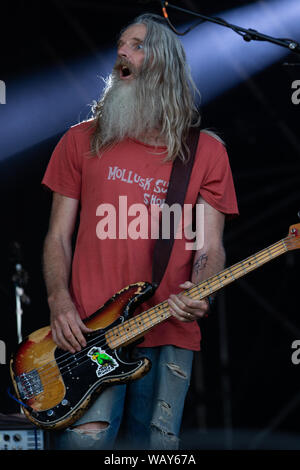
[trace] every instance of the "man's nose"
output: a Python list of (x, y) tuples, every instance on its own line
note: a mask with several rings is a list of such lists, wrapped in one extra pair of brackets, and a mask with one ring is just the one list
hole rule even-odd
[(120, 57), (123, 57), (128, 58), (130, 55), (130, 49), (128, 45), (124, 44), (123, 45), (119, 47), (117, 52)]

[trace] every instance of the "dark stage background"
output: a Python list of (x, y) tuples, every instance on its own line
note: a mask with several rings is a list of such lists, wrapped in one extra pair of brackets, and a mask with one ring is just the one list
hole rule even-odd
[[(291, 360), (293, 340), (300, 339), (300, 321), (298, 301), (299, 253), (293, 250), (234, 283), (219, 294), (211, 316), (201, 322), (202, 334), (202, 358), (198, 355), (195, 361), (193, 379), (187, 401), (183, 424), (183, 442), (192, 448), (300, 448), (300, 365), (294, 365)], [(202, 107), (203, 126), (216, 129), (226, 142), (236, 187), (240, 211), (240, 217), (227, 223), (225, 237), (228, 266), (243, 259), (287, 235), (289, 226), (298, 222), (299, 200), (300, 140), (299, 127), (300, 105), (292, 104), (292, 82), (300, 78), (300, 67), (282, 64), (300, 62), (296, 55), (287, 54), (284, 58), (251, 77), (244, 78), (241, 83)], [(17, 101), (12, 105), (11, 84), (57, 66), (64, 71), (66, 89), (74, 86), (74, 95), (77, 91), (68, 63), (112, 47), (119, 30), (134, 17), (145, 11), (161, 13), (159, 2), (125, 1), (50, 1), (44, 2), (15, 2), (9, 7), (2, 20), (0, 79), (6, 82), (6, 104), (0, 105), (0, 122), (17, 119), (20, 112)], [(54, 146), (68, 127), (87, 115), (86, 101), (83, 106), (62, 123), (61, 130), (39, 143), (0, 160), (1, 221), (0, 244), (0, 286), (1, 314), (0, 339), (6, 343), (6, 364), (0, 364), (0, 413), (9, 414), (17, 412), (19, 407), (7, 396), (9, 356), (17, 344), (14, 288), (12, 280), (16, 258), (13, 242), (20, 243), (22, 264), (29, 276), (26, 292), (32, 302), (23, 309), (23, 336), (48, 323), (48, 310), (41, 268), (41, 250), (48, 223), (51, 198), (41, 187), (40, 182)], [(252, 2), (232, 0), (209, 2), (188, 0), (174, 3), (201, 13), (211, 15)], [(62, 102), (50, 102), (49, 121), (54, 121)], [(27, 111), (30, 128), (30, 120), (38, 105), (34, 101)], [(21, 143), (26, 129), (17, 129), (14, 138)], [(172, 19), (179, 25), (184, 15), (173, 12)], [(97, 88), (94, 99), (99, 95)]]

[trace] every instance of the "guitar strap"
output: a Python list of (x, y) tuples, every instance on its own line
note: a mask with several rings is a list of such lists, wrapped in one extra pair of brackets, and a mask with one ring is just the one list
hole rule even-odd
[[(175, 203), (180, 204), (181, 208), (183, 208), (186, 193), (188, 186), (197, 148), (200, 132), (200, 128), (191, 128), (188, 136), (187, 143), (189, 150), (189, 158), (187, 152), (186, 153), (187, 160), (184, 164), (181, 159), (177, 157), (174, 162), (172, 167), (168, 189), (165, 204), (169, 207)], [(160, 218), (159, 233), (159, 237), (156, 242), (154, 248), (152, 270), (152, 283), (158, 287), (163, 277), (166, 270), (173, 246), (176, 226), (174, 228), (174, 214), (170, 212), (170, 238), (162, 238), (162, 229), (161, 225), (162, 221), (162, 217)]]

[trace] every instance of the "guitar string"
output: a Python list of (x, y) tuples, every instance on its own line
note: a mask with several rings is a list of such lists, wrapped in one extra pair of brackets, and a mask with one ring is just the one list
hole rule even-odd
[[(73, 369), (82, 365), (91, 359), (85, 359), (83, 362), (79, 363), (80, 359), (79, 355), (86, 357), (85, 351), (91, 348), (92, 344), (99, 340), (101, 338), (105, 337), (106, 333), (104, 333), (92, 339), (87, 346), (77, 353), (73, 354), (67, 352), (58, 359), (67, 356), (63, 361), (56, 361), (55, 359), (35, 370), (41, 370), (50, 365), (52, 361), (56, 365), (48, 367), (48, 370), (54, 369), (53, 372), (57, 373), (57, 367), (64, 362), (71, 360), (74, 365), (69, 366), (66, 364), (61, 367), (60, 371), (68, 367), (68, 370), (57, 375), (56, 378), (70, 372)], [(238, 267), (238, 270), (235, 269), (234, 275), (240, 274), (240, 272), (244, 272), (245, 268), (243, 265), (248, 259), (253, 257), (257, 258), (256, 263), (260, 262), (261, 263), (267, 259), (273, 259), (266, 252), (267, 250), (271, 250), (275, 248), (281, 248), (276, 245), (282, 244), (282, 240), (269, 247), (229, 268), (225, 269), (224, 272), (228, 271), (228, 269), (233, 270)], [(169, 309), (168, 305), (162, 308), (161, 307), (165, 301), (139, 315), (143, 315), (152, 310), (152, 317), (157, 313), (166, 313)], [(189, 289), (190, 298), (191, 296), (199, 294), (199, 285)], [(143, 322), (148, 328), (148, 324), (152, 328), (154, 319), (150, 317), (147, 321)], [(211, 276), (214, 281), (211, 285), (213, 289), (215, 284), (220, 285), (220, 281), (216, 279), (216, 276)], [(128, 320), (132, 322), (138, 318), (138, 315)], [(283, 252), (277, 253), (276, 251), (271, 255), (277, 256)], [(54, 376), (48, 373), (48, 379), (49, 378), (54, 378)], [(110, 333), (113, 329), (119, 327), (115, 326), (107, 333)], [(101, 346), (107, 341), (104, 338), (104, 342), (99, 344)], [(49, 385), (49, 381), (43, 384), (45, 385)], [(124, 328), (124, 324), (120, 324), (120, 326)], [(219, 273), (219, 278), (223, 273)], [(133, 338), (138, 335), (134, 334)], [(132, 340), (132, 337), (127, 338)], [(73, 363), (75, 359), (76, 364)], [(43, 374), (45, 378), (47, 375)], [(43, 372), (47, 372), (47, 368), (46, 370)]]
[[(87, 354), (83, 351), (90, 349), (93, 343), (96, 343), (92, 346), (102, 346), (108, 343), (105, 338), (102, 342), (94, 342), (105, 336), (105, 333), (97, 337), (93, 338), (93, 340), (89, 342), (88, 347), (86, 347), (77, 353), (76, 354), (66, 353), (68, 357), (63, 362), (69, 361), (73, 363), (70, 366), (66, 364), (59, 368), (57, 376), (57, 363), (55, 360), (50, 362), (54, 362), (55, 364), (47, 369), (47, 374), (42, 373), (43, 378), (52, 379), (56, 379), (72, 371), (77, 367), (81, 366), (85, 363), (90, 361), (90, 358), (87, 358)], [(151, 317), (143, 324), (147, 324), (147, 326), (153, 326), (152, 319)], [(43, 382), (43, 386), (49, 385), (57, 380), (51, 380), (47, 382)], [(165, 307), (164, 309), (160, 309), (160, 312), (168, 312), (168, 308)], [(76, 355), (77, 357), (80, 353), (81, 358), (75, 358)], [(42, 365), (40, 369), (44, 368)], [(133, 320), (134, 317), (130, 319)], [(73, 362), (76, 361), (76, 363)]]
[[(73, 354), (67, 351), (58, 358), (58, 360), (54, 359), (33, 370), (40, 372), (47, 367), (54, 363), (56, 367), (57, 365), (61, 366), (64, 362), (68, 361), (71, 357), (73, 358), (77, 355), (83, 353), (87, 350), (90, 349), (94, 342), (106, 336), (109, 331), (105, 331), (97, 336), (93, 337), (87, 341), (87, 345), (82, 349), (76, 353)], [(161, 311), (161, 306), (163, 302), (155, 306), (146, 311), (142, 312), (141, 315), (147, 314), (147, 312), (157, 313)], [(137, 315), (127, 320), (126, 319), (126, 323), (130, 321), (136, 323), (136, 319), (139, 317)], [(121, 323), (111, 328), (111, 330), (115, 328), (122, 327), (125, 323)], [(143, 321), (144, 326), (149, 320), (151, 325), (151, 318), (144, 322)], [(32, 370), (32, 369), (23, 372), (26, 374)], [(96, 332), (98, 330), (95, 330), (95, 334)], [(104, 341), (103, 345), (106, 342)], [(62, 358), (66, 358), (62, 360)], [(62, 368), (64, 367), (66, 366), (62, 366)]]
[[(91, 347), (94, 342), (104, 337), (106, 333), (105, 333), (93, 338), (91, 342), (89, 342), (88, 346), (83, 349), (77, 353), (73, 354), (67, 352), (60, 357), (59, 359), (65, 356), (68, 356), (62, 361), (56, 361), (55, 359), (35, 370), (41, 370), (48, 366), (51, 362), (55, 363), (55, 367), (48, 367), (48, 370), (57, 368), (61, 364), (71, 359), (71, 363), (77, 359), (77, 364), (72, 367), (79, 367), (78, 361), (80, 361), (79, 355), (83, 353), (84, 356), (86, 356), (85, 351)], [(168, 310), (168, 305), (162, 309), (161, 307), (164, 302), (149, 310), (148, 311), (149, 312), (153, 310), (152, 316), (153, 318), (153, 314), (165, 312)], [(190, 296), (194, 295), (199, 293), (199, 286), (194, 286), (196, 287), (191, 288), (189, 292)], [(261, 253), (266, 256), (266, 249), (265, 249), (255, 255), (257, 259), (259, 255), (261, 259), (258, 261), (264, 261), (265, 256), (261, 256)], [(144, 322), (144, 326), (146, 324), (148, 330), (148, 322), (150, 327), (154, 319), (150, 317), (147, 321)], [(235, 275), (240, 274), (241, 271), (245, 271), (243, 265), (242, 268), (235, 272)], [(239, 266), (247, 260), (245, 260), (235, 265), (230, 268), (231, 270), (235, 267)], [(215, 279), (213, 283), (219, 285), (221, 282)], [(68, 373), (70, 370), (70, 366), (66, 365), (62, 366), (61, 370), (69, 366)], [(127, 321), (137, 320), (138, 316), (136, 316)], [(276, 246), (283, 241), (281, 241), (273, 245), (274, 248)], [(106, 343), (104, 339), (104, 343), (100, 343), (100, 347), (101, 346)], [(141, 314), (142, 315), (147, 314), (147, 311)], [(124, 328), (124, 324), (119, 325)], [(276, 251), (273, 255), (277, 256)], [(266, 258), (270, 258), (269, 254)], [(118, 328), (119, 327), (115, 327), (111, 329)], [(133, 337), (137, 336), (135, 333)], [(273, 247), (269, 247), (270, 250)], [(211, 284), (212, 288), (213, 286), (212, 282)], [(128, 338), (132, 340), (132, 337)], [(77, 356), (75, 360), (75, 356)], [(218, 274), (221, 275), (221, 273)], [(215, 276), (212, 277), (215, 278)]]

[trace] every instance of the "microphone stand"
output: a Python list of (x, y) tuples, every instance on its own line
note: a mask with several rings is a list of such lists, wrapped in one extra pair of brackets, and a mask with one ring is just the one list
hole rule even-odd
[(17, 335), (18, 339), (18, 344), (22, 343), (22, 316), (23, 312), (22, 305), (29, 305), (31, 301), (29, 297), (25, 293), (24, 287), (28, 284), (29, 276), (22, 266), (23, 258), (22, 254), (21, 245), (17, 241), (11, 242), (11, 250), (10, 261), (14, 267), (14, 273), (12, 277), (12, 281), (14, 285), (16, 304)]
[[(242, 27), (229, 23), (225, 20), (221, 18), (202, 15), (192, 11), (173, 5), (166, 1), (161, 1), (162, 8), (163, 14), (169, 25), (174, 32), (178, 35), (182, 36), (186, 34), (194, 28), (200, 24), (206, 21), (220, 25), (231, 29), (241, 36), (245, 41), (250, 42), (251, 40), (262, 41), (266, 41), (288, 49), (292, 52), (300, 55), (300, 46), (298, 42), (292, 39), (282, 38), (275, 38), (261, 33), (254, 29), (246, 29)], [(181, 33), (177, 31), (168, 18), (167, 7), (178, 10), (182, 12), (190, 14), (197, 17), (202, 19), (187, 29), (185, 32)]]
[(22, 343), (22, 315), (23, 313), (22, 304), (30, 304), (30, 298), (25, 294), (24, 287), (28, 281), (28, 276), (27, 272), (23, 270), (22, 264), (17, 263), (15, 266), (15, 273), (12, 278), (15, 287), (16, 309), (17, 330), (18, 344)]
[[(30, 304), (30, 298), (25, 294), (24, 287), (28, 282), (28, 273), (25, 271), (20, 263), (15, 263), (15, 273), (12, 278), (13, 283), (15, 288), (16, 308), (16, 317), (17, 331), (18, 345), (23, 341), (22, 334), (22, 318), (23, 312), (22, 305)], [(20, 405), (20, 413), (23, 414), (25, 413)]]

